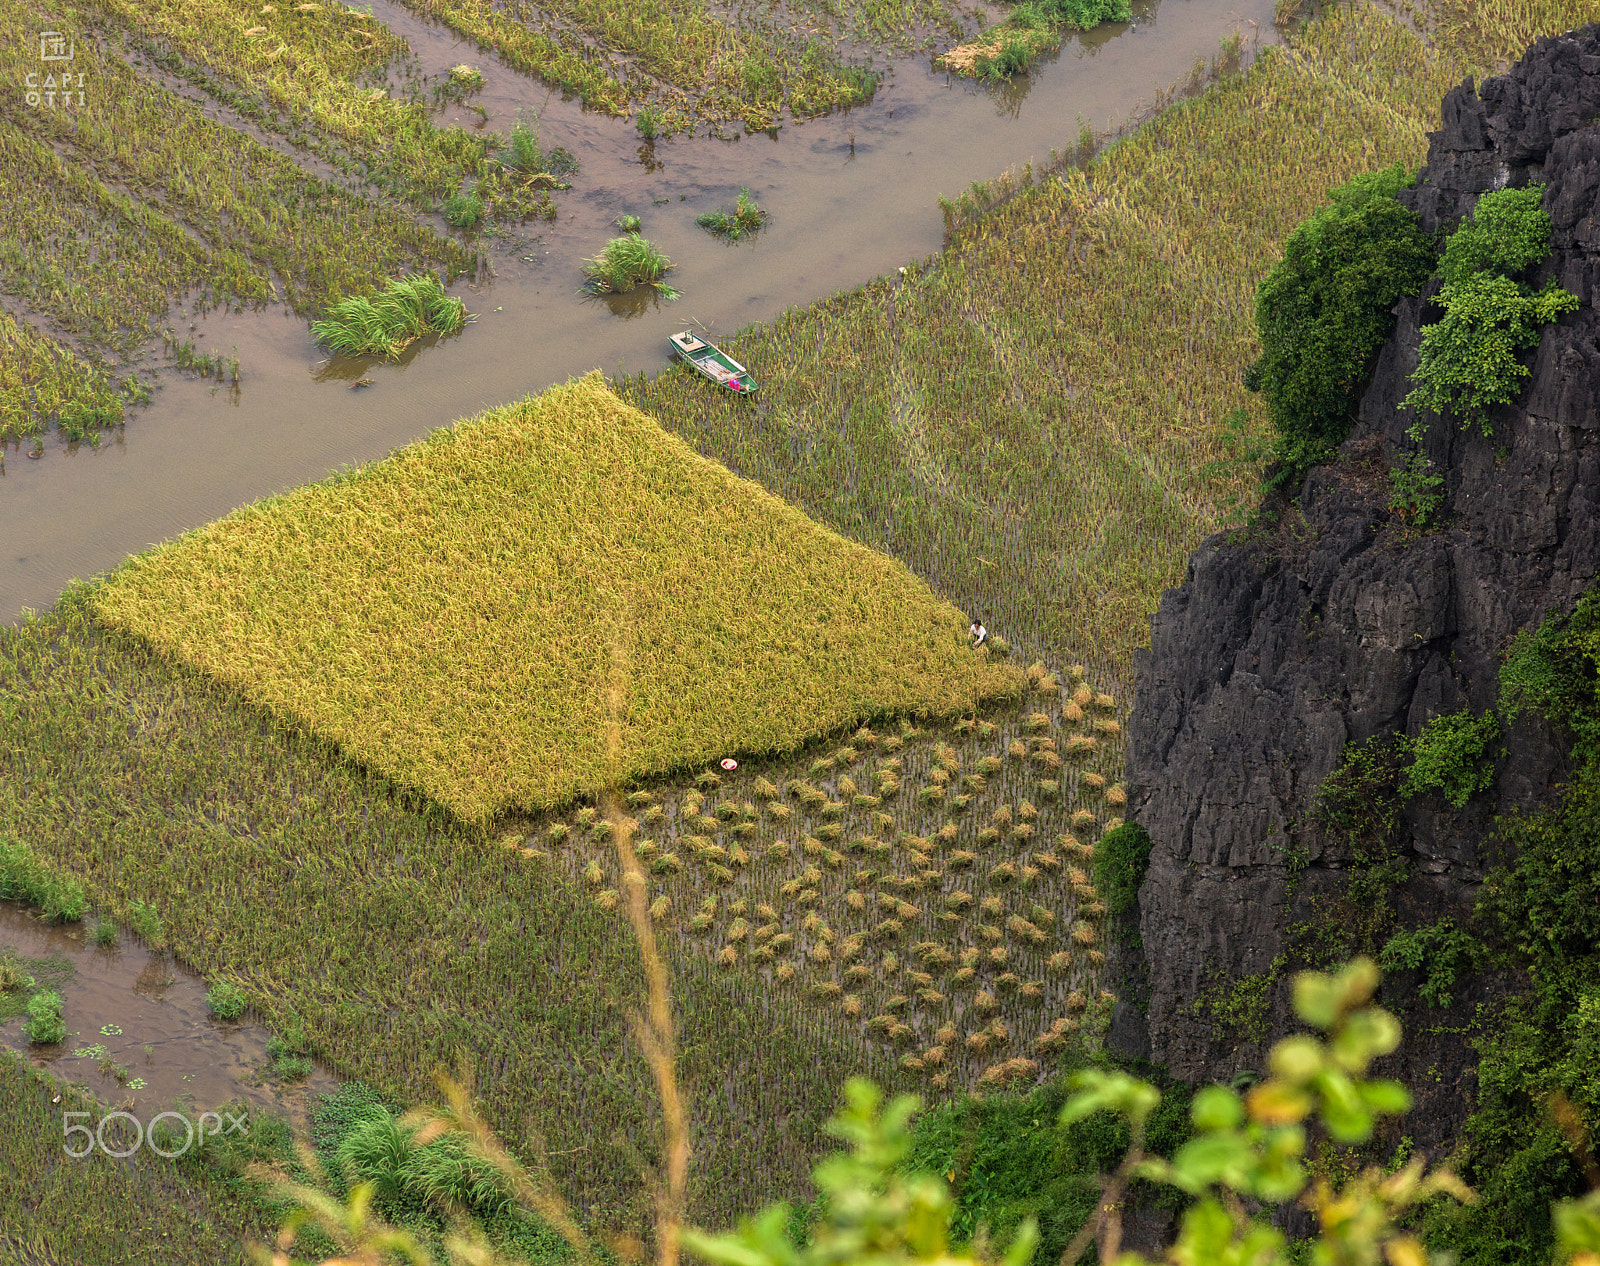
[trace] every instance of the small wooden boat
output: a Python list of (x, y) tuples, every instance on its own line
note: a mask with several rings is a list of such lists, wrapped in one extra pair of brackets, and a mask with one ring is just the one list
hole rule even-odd
[(689, 329), (670, 336), (669, 342), (676, 353), (702, 374), (728, 390), (740, 394), (753, 394), (758, 390), (757, 384), (744, 367), (711, 344), (697, 337)]

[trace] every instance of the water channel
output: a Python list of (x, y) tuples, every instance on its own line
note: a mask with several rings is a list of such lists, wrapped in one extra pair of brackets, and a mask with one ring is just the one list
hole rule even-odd
[[(35, 461), (27, 444), (5, 446), (0, 499), (0, 621), (49, 606), (70, 578), (98, 575), (125, 557), (262, 497), (380, 457), (442, 425), (591, 370), (656, 372), (667, 363), (666, 336), (694, 321), (717, 337), (871, 279), (940, 249), (944, 224), (937, 202), (1009, 167), (1070, 148), (1084, 120), (1101, 132), (1122, 125), (1237, 30), (1246, 48), (1275, 42), (1272, 0), (1142, 0), (1130, 25), (1107, 26), (1067, 40), (1060, 54), (1000, 90), (937, 71), (926, 58), (902, 60), (870, 105), (729, 140), (700, 135), (644, 145), (628, 122), (593, 114), (387, 0), (378, 0), (372, 12), (406, 38), (428, 74), (465, 61), (483, 68), (486, 121), (455, 107), (441, 119), (505, 131), (519, 109), (538, 110), (544, 147), (565, 146), (581, 161), (570, 191), (556, 194), (560, 217), (489, 240), (496, 275), (460, 292), (477, 318), (464, 334), (391, 365), (330, 364), (309, 338), (305, 321), (282, 310), (211, 315), (189, 334), (199, 350), (236, 348), (242, 369), (238, 390), (167, 373), (152, 405), (94, 447), (48, 440)], [(581, 294), (580, 260), (599, 251), (621, 213), (632, 212), (677, 265), (669, 278), (683, 296), (669, 305), (642, 294), (605, 300)], [(754, 238), (727, 245), (694, 224), (699, 213), (733, 203), (741, 186), (748, 186), (772, 218)], [(374, 385), (351, 389), (364, 371)]]
[(15, 954), (37, 981), (61, 993), (68, 1036), (64, 1042), (41, 1046), (27, 1043), (22, 1016), (0, 1021), (0, 1045), (27, 1052), (30, 1062), (60, 1079), (85, 1086), (101, 1103), (126, 1107), (148, 1122), (156, 1113), (179, 1105), (187, 1112), (201, 1112), (242, 1100), (252, 1113), (288, 1116), (303, 1123), (311, 1094), (333, 1090), (337, 1081), (318, 1065), (306, 1079), (285, 1084), (270, 1079), (267, 1047), (271, 1034), (247, 1017), (227, 1022), (212, 1017), (204, 981), (165, 952), (151, 950), (124, 934), (110, 947), (90, 944), (83, 924), (53, 925), (14, 901), (0, 901), (0, 958)]

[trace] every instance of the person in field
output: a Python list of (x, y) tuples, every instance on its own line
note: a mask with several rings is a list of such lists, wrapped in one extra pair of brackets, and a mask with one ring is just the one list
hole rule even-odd
[(980, 621), (975, 620), (969, 627), (969, 634), (974, 639), (973, 644), (974, 648), (983, 644), (988, 637), (988, 631)]

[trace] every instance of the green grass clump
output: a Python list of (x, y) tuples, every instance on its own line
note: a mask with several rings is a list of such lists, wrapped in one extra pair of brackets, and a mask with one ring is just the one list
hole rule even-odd
[(622, 664), (630, 675), (620, 776), (634, 778), (737, 751), (786, 750), (815, 735), (895, 707), (951, 712), (1017, 688), (1023, 673), (990, 664), (964, 644), (965, 618), (892, 558), (847, 542), (663, 432), (591, 376), (433, 436), (355, 474), (259, 503), (126, 564), (91, 600), (104, 620), (141, 636), (476, 823), (513, 808), (553, 805), (603, 785), (611, 771), (591, 714)]
[(720, 209), (697, 216), (697, 223), (715, 234), (736, 240), (761, 228), (769, 214), (761, 209), (748, 189), (741, 189), (735, 208), (732, 212)]
[(26, 1007), (27, 1020), (24, 1026), (24, 1034), (29, 1042), (38, 1045), (46, 1045), (60, 1043), (66, 1038), (67, 1032), (63, 1016), (61, 995), (53, 990), (43, 990), (33, 995)]
[(447, 198), (442, 207), (442, 213), (447, 223), (456, 228), (470, 228), (478, 224), (485, 214), (486, 206), (481, 196), (474, 191), (461, 191)]
[(634, 231), (611, 239), (597, 256), (585, 261), (583, 272), (598, 291), (605, 293), (628, 293), (641, 284), (657, 285), (669, 298), (674, 293), (659, 280), (675, 265), (656, 245)]
[(1415, 182), (1417, 174), (1398, 163), (1387, 169), (1362, 175), (1330, 192), (1328, 202), (1297, 227), (1285, 243), (1283, 257), (1256, 288), (1256, 320), (1264, 351), (1248, 370), (1245, 383), (1262, 394), (1278, 434), (1276, 455), (1286, 481), (1297, 480), (1312, 463), (1329, 458), (1347, 434), (1377, 354), (1395, 324), (1392, 310), (1401, 296), (1419, 292), (1438, 259), (1414, 212), (1400, 205), (1394, 195)]
[(47, 919), (62, 922), (77, 922), (83, 918), (89, 907), (88, 897), (81, 884), (38, 857), (23, 843), (0, 836), (0, 897), (27, 902), (37, 907)]
[(220, 1019), (231, 1020), (239, 1018), (244, 1012), (248, 1004), (248, 999), (245, 993), (236, 986), (226, 982), (221, 982), (209, 989), (206, 996), (213, 1015)]
[(442, 283), (432, 274), (418, 274), (390, 281), (384, 290), (371, 297), (351, 297), (333, 306), (327, 317), (311, 323), (312, 336), (338, 354), (349, 356), (372, 355), (391, 359), (417, 338), (431, 334), (447, 335), (459, 332), (468, 320), (463, 300), (445, 294)]

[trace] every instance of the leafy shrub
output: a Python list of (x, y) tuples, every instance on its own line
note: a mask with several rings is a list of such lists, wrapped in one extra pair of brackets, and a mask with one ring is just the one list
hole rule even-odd
[(1443, 503), (1444, 497), (1438, 490), (1444, 481), (1441, 475), (1427, 473), (1433, 464), (1425, 453), (1419, 450), (1402, 459), (1390, 472), (1391, 496), (1388, 506), (1399, 514), (1407, 524), (1424, 530), (1433, 523)]
[(1466, 1177), (1479, 1187), (1481, 1199), (1476, 1207), (1436, 1211), (1425, 1224), (1429, 1241), (1456, 1254), (1463, 1266), (1545, 1266), (1558, 1237), (1550, 1203), (1578, 1195), (1586, 1186), (1578, 1140), (1562, 1127), (1562, 1113), (1571, 1113), (1579, 1123), (1600, 1120), (1600, 830), (1600, 783), (1588, 764), (1557, 809), (1507, 815), (1498, 822), (1498, 838), (1512, 858), (1487, 877), (1475, 914), (1486, 934), (1528, 967), (1528, 990), (1510, 998), (1480, 1043), (1477, 1102), (1463, 1134), (1467, 1149)]
[(1473, 795), (1487, 790), (1494, 781), (1493, 759), (1488, 754), (1489, 745), (1500, 736), (1499, 720), (1492, 711), (1475, 718), (1465, 708), (1462, 712), (1433, 718), (1409, 745), (1413, 759), (1401, 782), (1400, 793), (1404, 799), (1435, 790), (1442, 792), (1449, 803), (1458, 808), (1464, 806)]
[(248, 1003), (247, 997), (238, 987), (226, 982), (220, 982), (207, 991), (207, 1000), (213, 1014), (220, 1019), (233, 1020), (242, 1015)]
[(1150, 837), (1138, 823), (1129, 821), (1105, 834), (1095, 848), (1094, 865), (1095, 887), (1110, 914), (1119, 924), (1127, 927), (1125, 934), (1133, 946), (1142, 944), (1137, 927), (1128, 917), (1137, 909), (1138, 891), (1147, 870), (1152, 844)]
[(1600, 780), (1588, 774), (1577, 781), (1558, 809), (1532, 813), (1512, 813), (1499, 822), (1499, 838), (1515, 854), (1515, 862), (1489, 876), (1479, 905), (1505, 940), (1533, 960), (1548, 956), (1564, 962), (1595, 953), (1600, 945)]
[(71, 877), (60, 874), (36, 856), (25, 843), (0, 837), (0, 897), (26, 902), (36, 907), (47, 919), (63, 922), (77, 922), (83, 918), (89, 907), (87, 895), (81, 884)]
[[(1025, 20), (1041, 20), (1051, 25), (1087, 30), (1105, 22), (1118, 23), (1131, 21), (1131, 0), (1026, 0), (1018, 9), (1030, 8), (1034, 11)], [(1022, 26), (1023, 21), (1018, 21), (1018, 12), (1014, 11), (1012, 20)]]
[(1446, 918), (1434, 924), (1395, 934), (1383, 947), (1378, 962), (1386, 972), (1427, 967), (1425, 977), (1418, 989), (1419, 996), (1430, 1005), (1444, 1007), (1452, 1004), (1454, 983), (1462, 973), (1481, 964), (1486, 956), (1485, 948), (1478, 939), (1456, 926), (1452, 919)]
[(1362, 175), (1329, 193), (1329, 203), (1299, 225), (1286, 242), (1283, 258), (1257, 286), (1256, 318), (1263, 351), (1246, 373), (1246, 385), (1262, 393), (1278, 434), (1276, 455), (1282, 482), (1296, 482), (1311, 465), (1326, 460), (1345, 438), (1378, 351), (1393, 328), (1392, 309), (1402, 295), (1418, 293), (1436, 265), (1436, 252), (1414, 213), (1401, 206), (1394, 196), (1417, 178), (1398, 163), (1390, 168)]
[(103, 948), (109, 948), (116, 945), (118, 937), (117, 925), (112, 921), (101, 916), (89, 934), (89, 940), (94, 944)]
[(1552, 220), (1540, 207), (1545, 185), (1534, 185), (1490, 191), (1481, 195), (1469, 220), (1458, 227), (1447, 241), (1438, 272), (1445, 285), (1458, 285), (1485, 271), (1508, 277), (1546, 259), (1551, 251)]
[(23, 1028), (24, 1034), (31, 1043), (43, 1045), (63, 1042), (67, 1034), (63, 1017), (61, 996), (56, 991), (44, 990), (34, 995), (27, 1005), (27, 1020)]
[[(1444, 285), (1435, 300), (1446, 311), (1443, 320), (1423, 327), (1420, 363), (1411, 380), (1418, 384), (1400, 405), (1454, 415), (1463, 429), (1476, 422), (1484, 436), (1493, 434), (1487, 413), (1495, 406), (1513, 403), (1521, 392), (1517, 381), (1532, 372), (1518, 361), (1516, 354), (1539, 343), (1543, 325), (1580, 306), (1578, 298), (1560, 288), (1553, 279), (1534, 295), (1509, 278), (1481, 272), (1460, 282)], [(1420, 421), (1409, 433), (1419, 435)]]
[(1508, 722), (1525, 712), (1534, 712), (1573, 736), (1572, 757), (1582, 767), (1600, 759), (1600, 593), (1591, 590), (1580, 598), (1570, 616), (1553, 613), (1535, 630), (1521, 630), (1515, 638), (1500, 671), (1500, 711)]
[(622, 231), (630, 233), (638, 233), (642, 226), (639, 215), (625, 214), (618, 217), (615, 223)]

